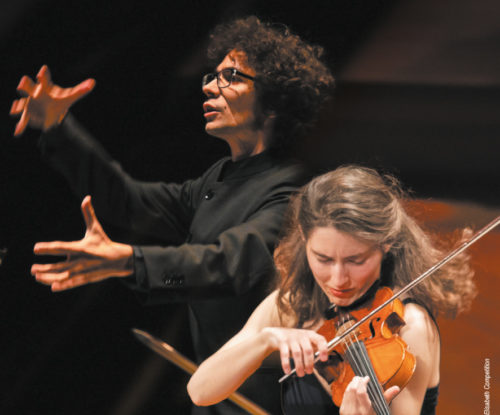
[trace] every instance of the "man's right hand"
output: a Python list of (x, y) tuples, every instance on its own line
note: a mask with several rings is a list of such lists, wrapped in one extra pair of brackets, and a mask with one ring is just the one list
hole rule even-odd
[(20, 114), (20, 118), (15, 129), (14, 135), (18, 136), (22, 134), (28, 125), (33, 128), (37, 128), (46, 131), (61, 122), (71, 106), (77, 101), (92, 91), (95, 85), (95, 79), (88, 79), (72, 88), (62, 88), (56, 85), (52, 81), (48, 66), (43, 65), (36, 77), (37, 83), (27, 76), (23, 76), (17, 88), (18, 93), (22, 98), (14, 101), (9, 114), (15, 116)]
[(31, 273), (35, 276), (38, 282), (51, 286), (52, 291), (58, 291), (70, 289), (90, 283), (98, 282), (111, 277), (125, 277), (133, 274), (133, 250), (132, 246), (112, 241), (107, 236), (97, 218), (91, 202), (90, 196), (86, 196), (83, 201), (81, 207), (86, 225), (85, 237), (78, 241), (67, 242), (63, 241), (43, 242), (37, 243), (34, 248), (34, 254), (41, 255), (66, 256), (66, 261), (44, 264), (34, 264), (31, 269)]

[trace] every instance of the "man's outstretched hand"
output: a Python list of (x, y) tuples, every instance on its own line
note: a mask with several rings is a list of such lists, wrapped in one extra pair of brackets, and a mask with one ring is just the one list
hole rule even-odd
[(35, 244), (34, 251), (36, 255), (47, 255), (66, 256), (66, 261), (48, 264), (34, 264), (31, 269), (31, 273), (38, 282), (51, 286), (52, 291), (60, 291), (103, 280), (112, 277), (124, 277), (133, 274), (133, 248), (129, 245), (119, 243), (111, 241), (102, 228), (96, 216), (92, 205), (90, 196), (86, 196), (82, 203), (81, 208), (87, 228), (84, 238), (78, 241), (66, 242), (61, 241), (47, 242), (42, 242)]
[(61, 122), (71, 106), (77, 101), (92, 91), (95, 85), (95, 79), (87, 79), (74, 87), (66, 88), (59, 87), (52, 82), (50, 72), (48, 67), (43, 65), (36, 77), (36, 84), (32, 79), (27, 76), (23, 76), (17, 88), (17, 90), (21, 98), (14, 101), (10, 111), (10, 115), (20, 117), (15, 129), (14, 135), (18, 136), (22, 134), (28, 126), (46, 131)]

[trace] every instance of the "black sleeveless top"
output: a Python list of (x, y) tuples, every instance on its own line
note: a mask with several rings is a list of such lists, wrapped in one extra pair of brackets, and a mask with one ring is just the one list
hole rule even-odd
[[(281, 391), (281, 399), (283, 414), (288, 415), (334, 415), (339, 414), (339, 409), (333, 402), (331, 398), (314, 375), (307, 375), (301, 378), (294, 376), (289, 378), (283, 383)], [(424, 398), (420, 415), (434, 415), (438, 401), (439, 385), (427, 389)], [(421, 305), (411, 298), (408, 298), (402, 301), (405, 304), (412, 302)], [(427, 310), (432, 319), (436, 322), (432, 314)]]
[[(307, 375), (301, 378), (295, 377), (289, 378), (282, 386), (282, 406), (283, 414), (288, 415), (334, 415), (339, 414), (339, 409), (333, 402), (331, 398), (318, 381), (314, 375)], [(427, 389), (423, 403), (420, 415), (435, 415), (435, 409), (438, 402), (439, 384), (435, 387)]]

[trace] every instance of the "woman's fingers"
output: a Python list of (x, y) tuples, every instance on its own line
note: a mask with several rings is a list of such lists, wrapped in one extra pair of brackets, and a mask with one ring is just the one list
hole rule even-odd
[(282, 368), (285, 374), (289, 374), (291, 372), (290, 355), (289, 347), (287, 343), (285, 342), (281, 342), (279, 348)]
[(351, 381), (345, 390), (340, 410), (340, 415), (363, 415), (372, 414), (373, 410), (367, 392), (367, 386), (369, 379), (368, 377), (361, 377), (355, 376)]
[(303, 338), (301, 342), (302, 355), (303, 361), (303, 365), (305, 373), (309, 374), (313, 374), (314, 364), (314, 351), (312, 341), (314, 339), (307, 338)]
[(384, 397), (387, 403), (390, 404), (394, 398), (398, 395), (401, 390), (400, 389), (398, 386), (393, 386), (385, 391), (384, 393)]
[[(344, 394), (340, 411), (340, 415), (370, 415), (375, 414), (372, 403), (370, 400), (368, 393), (368, 385), (370, 381), (368, 376), (363, 377), (355, 376), (351, 381), (347, 387)], [(400, 391), (399, 386), (394, 386), (384, 391), (384, 398), (388, 405)]]
[(290, 344), (291, 353), (293, 360), (295, 369), (298, 376), (301, 377), (305, 375), (304, 360), (304, 352), (299, 341), (294, 340)]
[(317, 352), (319, 353), (319, 359), (322, 361), (327, 361), (328, 359), (328, 344), (324, 336), (321, 335), (317, 333), (314, 333), (313, 341), (316, 347)]
[(312, 374), (314, 369), (315, 357), (316, 350), (321, 350), (322, 355), (326, 353), (326, 341), (324, 337), (311, 330), (295, 329), (285, 329), (275, 329), (275, 334), (279, 347), (281, 362), (284, 373), (289, 374), (292, 369), (291, 364), (293, 360), (293, 365), (297, 375), (300, 377), (306, 374)]
[(370, 381), (368, 375), (362, 378), (358, 377), (355, 378), (359, 379), (358, 383), (357, 383), (355, 392), (358, 403), (363, 409), (365, 411), (362, 413), (367, 413), (372, 404), (369, 398), (367, 390), (367, 386), (369, 381)]

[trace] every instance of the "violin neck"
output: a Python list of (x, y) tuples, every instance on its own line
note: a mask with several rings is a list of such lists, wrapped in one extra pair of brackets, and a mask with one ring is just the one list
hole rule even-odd
[(356, 376), (364, 377), (368, 376), (370, 379), (367, 386), (367, 390), (374, 410), (377, 415), (390, 415), (390, 409), (384, 397), (382, 387), (378, 380), (368, 355), (366, 347), (363, 341), (356, 341), (347, 345), (347, 343), (345, 356)]

